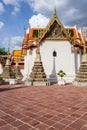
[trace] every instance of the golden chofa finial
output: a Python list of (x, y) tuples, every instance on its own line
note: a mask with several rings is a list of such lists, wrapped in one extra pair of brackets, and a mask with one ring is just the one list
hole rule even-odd
[(54, 13), (54, 17), (57, 17), (56, 8), (55, 6)]

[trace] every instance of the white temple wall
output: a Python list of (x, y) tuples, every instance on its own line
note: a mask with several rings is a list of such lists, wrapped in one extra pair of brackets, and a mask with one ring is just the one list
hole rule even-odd
[[(48, 77), (52, 74), (53, 66), (53, 61), (54, 63), (53, 56), (53, 51), (55, 50), (57, 52), (57, 56), (55, 58), (55, 68), (56, 74), (57, 74), (59, 70), (63, 70), (66, 74), (67, 75), (63, 78), (65, 78), (66, 82), (72, 82), (74, 80), (75, 76), (76, 68), (77, 70), (79, 69), (81, 57), (80, 54), (74, 53), (71, 52), (71, 43), (70, 45), (69, 41), (44, 41), (46, 42), (42, 43), (40, 47), (41, 57), (43, 64), (45, 72), (48, 78), (50, 78)], [(24, 71), (27, 76), (28, 75), (31, 73), (33, 65), (34, 65), (34, 63), (36, 55), (36, 49), (35, 47), (32, 51), (32, 55), (29, 54), (29, 50), (27, 50), (27, 56), (25, 56), (25, 63), (24, 68), (25, 66)]]
[[(66, 77), (67, 82), (72, 82), (75, 76), (75, 58), (74, 53), (71, 52), (71, 43), (70, 45), (69, 41), (44, 41), (46, 42), (42, 43), (41, 48), (40, 46), (41, 56), (42, 60), (45, 71), (49, 78), (50, 73), (51, 74), (53, 67), (53, 51), (55, 50), (57, 52), (57, 56), (55, 58), (55, 67), (56, 65), (55, 69), (57, 74), (59, 70), (63, 70), (66, 74), (65, 79)], [(80, 59), (79, 54), (76, 56), (78, 57), (77, 64), (78, 62), (77, 67), (78, 69)]]

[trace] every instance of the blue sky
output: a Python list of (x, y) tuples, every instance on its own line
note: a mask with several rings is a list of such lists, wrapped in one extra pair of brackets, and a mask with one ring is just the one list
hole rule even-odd
[(38, 27), (36, 26), (42, 27), (40, 26), (44, 27), (46, 26), (50, 18), (52, 17), (54, 9), (56, 6), (58, 16), (63, 24), (63, 25), (70, 26), (74, 26), (78, 20), (78, 28), (82, 27), (83, 25), (87, 26), (87, 5), (87, 0), (75, 0), (77, 1), (71, 0), (0, 0), (0, 48), (5, 48), (7, 49), (9, 45), (11, 49), (11, 50), (16, 49), (20, 49), (20, 48), (22, 45), (24, 33), (24, 26), (25, 26), (27, 30), (28, 26), (28, 23), (30, 23), (31, 27)]

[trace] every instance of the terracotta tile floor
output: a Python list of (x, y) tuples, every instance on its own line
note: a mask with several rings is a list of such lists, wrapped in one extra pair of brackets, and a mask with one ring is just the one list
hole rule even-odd
[(87, 130), (87, 87), (75, 87), (72, 85), (58, 86), (57, 84), (55, 85), (44, 87), (27, 87), (22, 84), (20, 85), (0, 85), (0, 130)]

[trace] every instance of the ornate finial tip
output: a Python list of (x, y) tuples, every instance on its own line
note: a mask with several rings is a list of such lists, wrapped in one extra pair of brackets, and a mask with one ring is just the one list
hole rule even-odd
[(10, 55), (10, 47), (8, 47), (8, 55)]
[(26, 27), (24, 25), (24, 31), (26, 34)]
[(54, 13), (55, 18), (57, 16), (56, 13), (56, 8), (55, 6)]

